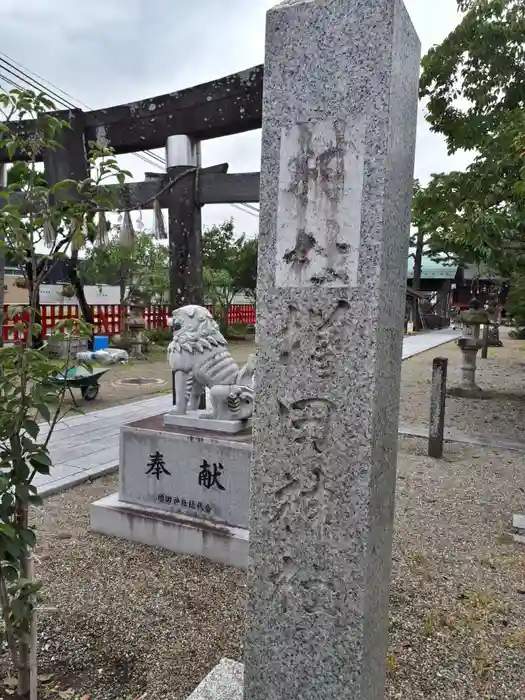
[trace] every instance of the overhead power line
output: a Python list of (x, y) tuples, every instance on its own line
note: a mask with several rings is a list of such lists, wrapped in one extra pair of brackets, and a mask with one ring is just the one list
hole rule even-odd
[(240, 205), (254, 212), (258, 215), (259, 215), (259, 208), (247, 203), (243, 202), (239, 204)]
[(230, 206), (234, 207), (244, 212), (245, 213), (255, 217), (258, 218), (259, 214), (258, 210), (254, 208), (252, 209), (251, 207), (247, 208), (246, 206), (241, 203), (237, 204), (231, 203)]
[(30, 87), (41, 91), (45, 91), (47, 95), (60, 105), (68, 109), (70, 108), (71, 104), (66, 102), (57, 94), (48, 88), (42, 89), (44, 86), (34, 80), (24, 72), (15, 68), (10, 62), (1, 57), (0, 58), (0, 69), (17, 78), (21, 79)]
[(24, 87), (18, 83), (17, 83), (8, 77), (0, 73), (0, 83), (2, 83), (2, 85), (6, 84), (17, 89), (22, 90), (24, 89)]
[[(81, 105), (92, 112), (93, 108), (43, 77), (1, 51), (0, 52), (0, 85), (7, 84), (17, 89), (23, 90), (27, 88), (40, 90), (50, 97), (59, 106), (68, 109), (74, 109)], [(133, 153), (132, 155), (157, 168), (165, 171), (165, 161), (158, 155), (150, 151), (142, 153)], [(259, 208), (243, 202), (230, 205), (254, 217), (259, 217)], [(22, 83), (15, 81), (13, 77)]]
[[(62, 90), (55, 85), (8, 56), (8, 55), (0, 51), (0, 69), (15, 77), (22, 82), (25, 86), (14, 82), (10, 77), (0, 74), (0, 79), (18, 89), (36, 89), (42, 91), (56, 102), (59, 106), (67, 109), (76, 108), (80, 105), (92, 110), (93, 108)], [(160, 166), (165, 170), (165, 163), (163, 159), (156, 154), (146, 150), (144, 154), (136, 153), (132, 154), (145, 162), (158, 168)], [(58, 92), (62, 93), (66, 97), (62, 97)], [(54, 90), (49, 87), (52, 86)]]

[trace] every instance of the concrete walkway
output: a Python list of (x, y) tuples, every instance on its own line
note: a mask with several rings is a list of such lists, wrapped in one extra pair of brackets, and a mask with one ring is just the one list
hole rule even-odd
[(403, 360), (407, 359), (426, 351), (432, 349), (456, 339), (460, 337), (461, 332), (450, 328), (446, 328), (438, 331), (432, 331), (411, 335), (404, 338), (403, 345)]
[[(69, 417), (60, 422), (53, 434), (50, 443), (50, 449), (53, 466), (50, 475), (37, 475), (35, 482), (42, 496), (58, 492), (97, 476), (101, 476), (115, 470), (118, 465), (120, 428), (123, 424), (158, 414), (167, 411), (171, 405), (171, 394), (156, 396), (152, 398), (86, 414)], [(435, 348), (459, 337), (459, 331), (446, 329), (405, 337), (403, 344), (403, 360), (430, 349)]]
[[(445, 429), (444, 438), (445, 442), (454, 442), (488, 447), (492, 449), (501, 449), (525, 452), (525, 441), (513, 439), (505, 435), (491, 434), (484, 435), (480, 434), (468, 434), (462, 431), (452, 428), (450, 429)], [(399, 426), (399, 436), (408, 437), (428, 438), (429, 431), (428, 427), (417, 425), (405, 425), (403, 424)]]

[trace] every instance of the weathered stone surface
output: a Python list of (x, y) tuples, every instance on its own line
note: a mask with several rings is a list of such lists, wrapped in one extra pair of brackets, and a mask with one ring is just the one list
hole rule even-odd
[(156, 508), (135, 505), (120, 500), (117, 494), (112, 494), (91, 504), (90, 511), (91, 530), (100, 533), (155, 547), (159, 547), (182, 554), (205, 557), (214, 562), (246, 569), (248, 558), (248, 531), (244, 528), (237, 528), (194, 517), (164, 512)]
[(428, 453), (430, 457), (439, 458), (443, 457), (444, 428), (445, 420), (446, 398), (446, 389), (448, 365), (448, 358), (442, 357), (438, 357), (433, 359), (432, 368), (431, 397), (430, 406), (429, 432)]
[(451, 388), (448, 393), (451, 395), (466, 398), (481, 398), (482, 390), (476, 383), (477, 352), (483, 347), (484, 342), (480, 335), (482, 324), (487, 322), (488, 318), (487, 312), (479, 309), (480, 302), (475, 298), (470, 301), (469, 309), (461, 314), (461, 318), (463, 325), (463, 333), (457, 342), (462, 354), (461, 382), (456, 386)]
[(154, 508), (169, 513), (176, 513), (237, 527), (248, 528), (251, 437), (249, 430), (243, 434), (223, 435), (210, 431), (164, 426), (164, 416), (155, 416), (122, 427), (120, 441), (119, 496), (122, 501)]
[(212, 670), (189, 697), (188, 700), (243, 700), (243, 664), (229, 659), (221, 659), (220, 663)]
[(401, 0), (302, 0), (280, 4), (268, 13), (263, 115), (257, 338), (256, 396), (254, 422), (254, 455), (251, 490), (249, 596), (245, 662), (245, 698), (251, 700), (342, 698), (381, 700), (384, 688), (400, 373), (407, 254), (413, 172), (420, 46)]

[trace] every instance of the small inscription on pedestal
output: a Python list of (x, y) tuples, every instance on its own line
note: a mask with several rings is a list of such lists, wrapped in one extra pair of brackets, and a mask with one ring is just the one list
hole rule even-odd
[(291, 129), (283, 129), (281, 134), (279, 191), (276, 256), (276, 286), (281, 287), (292, 287), (308, 285), (322, 285), (330, 287), (357, 286), (360, 239), (362, 195), (364, 176), (365, 120), (353, 119), (347, 123), (339, 119), (330, 119), (315, 124), (307, 123), (294, 125)]
[(204, 513), (209, 514), (213, 512), (212, 506), (208, 503), (204, 503), (201, 501), (187, 500), (189, 499), (175, 495), (169, 495), (161, 492), (157, 497), (157, 502), (171, 506), (177, 507), (188, 508), (189, 510), (196, 511), (196, 515), (199, 516)]

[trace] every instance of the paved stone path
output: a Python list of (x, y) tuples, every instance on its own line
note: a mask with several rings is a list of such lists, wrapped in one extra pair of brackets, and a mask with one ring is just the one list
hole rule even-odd
[[(49, 495), (66, 489), (94, 477), (114, 471), (118, 464), (119, 438), (121, 425), (166, 411), (171, 406), (171, 394), (155, 397), (64, 419), (57, 427), (50, 441), (50, 447), (53, 466), (50, 475), (38, 475), (35, 481), (41, 495)], [(458, 338), (460, 333), (448, 328), (440, 331), (431, 332), (405, 337), (403, 344), (403, 360)]]
[(460, 337), (461, 332), (447, 327), (446, 329), (418, 334), (405, 337), (403, 341), (403, 360), (407, 359), (426, 351), (444, 344)]
[[(462, 431), (453, 428), (444, 430), (444, 440), (450, 442), (455, 442), (481, 446), (486, 446), (495, 449), (515, 450), (525, 452), (525, 441), (521, 440), (513, 439), (505, 435), (493, 434), (484, 435), (480, 434), (468, 434)], [(401, 424), (399, 427), (399, 436), (412, 437), (428, 438), (429, 428), (421, 425), (411, 425)]]

